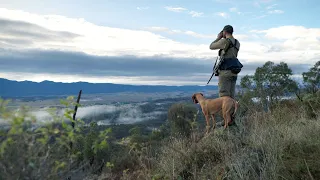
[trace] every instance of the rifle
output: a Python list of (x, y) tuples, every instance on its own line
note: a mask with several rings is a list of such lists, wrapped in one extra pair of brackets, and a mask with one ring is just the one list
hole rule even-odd
[[(218, 76), (219, 75), (218, 70), (220, 66), (223, 61), (223, 57), (222, 59), (221, 57), (219, 58), (219, 56), (216, 58), (216, 61), (213, 68), (213, 72), (208, 82), (207, 83), (208, 85), (211, 80), (213, 76), (213, 75)], [(221, 59), (220, 60), (218, 64), (217, 65), (218, 58)]]

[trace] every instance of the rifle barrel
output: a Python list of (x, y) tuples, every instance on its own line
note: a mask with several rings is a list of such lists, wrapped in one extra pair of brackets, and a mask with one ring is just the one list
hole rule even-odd
[(208, 85), (211, 80), (214, 74), (213, 72), (208, 82), (207, 83)]
[(212, 78), (215, 73), (215, 69), (218, 59), (219, 56), (217, 56), (213, 69), (213, 72), (208, 82), (206, 83), (209, 84), (209, 82), (210, 82)]

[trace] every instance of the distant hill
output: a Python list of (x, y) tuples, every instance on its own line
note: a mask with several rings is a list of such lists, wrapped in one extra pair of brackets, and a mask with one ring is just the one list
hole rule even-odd
[(213, 90), (217, 90), (219, 87), (211, 85), (209, 86), (174, 86), (152, 85), (129, 85), (106, 83), (89, 83), (85, 82), (67, 83), (58, 83), (50, 81), (44, 81), (39, 83), (30, 81), (13, 81), (6, 79), (0, 78), (0, 97), (13, 97), (36, 96), (49, 96), (72, 95), (77, 94), (81, 88), (84, 93), (88, 94), (105, 93), (130, 92), (143, 92), (147, 93), (152, 92), (172, 92), (176, 91), (187, 92), (191, 92)]

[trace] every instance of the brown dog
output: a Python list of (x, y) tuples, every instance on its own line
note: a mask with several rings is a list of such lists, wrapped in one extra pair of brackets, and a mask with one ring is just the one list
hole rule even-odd
[[(206, 119), (206, 125), (207, 125), (206, 129), (206, 133), (208, 133), (210, 129), (210, 121), (209, 123), (210, 118), (212, 119), (213, 123), (213, 129), (215, 129), (216, 125), (215, 118), (214, 120), (214, 115), (220, 111), (222, 111), (222, 115), (224, 120), (224, 128), (226, 129), (231, 122), (234, 117), (238, 107), (238, 102), (228, 96), (226, 96), (214, 99), (205, 99), (202, 93), (197, 93), (193, 94), (192, 99), (195, 104), (200, 104), (203, 113)], [(232, 116), (231, 115), (232, 110), (234, 107), (234, 110)]]

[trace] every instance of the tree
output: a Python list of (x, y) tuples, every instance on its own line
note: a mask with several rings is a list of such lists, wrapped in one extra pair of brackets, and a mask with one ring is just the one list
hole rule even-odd
[(311, 68), (310, 68), (308, 72), (306, 72), (302, 73), (303, 79), (304, 82), (307, 88), (307, 91), (314, 94), (315, 93), (319, 90), (320, 86), (320, 61), (319, 61), (315, 63), (315, 65)]
[(184, 136), (188, 136), (191, 134), (192, 128), (192, 124), (195, 118), (196, 112), (197, 114), (197, 110), (194, 106), (186, 104), (180, 103), (176, 103), (171, 106), (168, 112), (168, 120), (171, 128), (171, 132), (174, 134), (180, 134)]
[(240, 83), (241, 87), (245, 89), (255, 97), (259, 97), (261, 101), (260, 102), (263, 107), (268, 108), (268, 103), (272, 104), (277, 101), (278, 101), (281, 96), (287, 95), (290, 93), (296, 92), (298, 88), (297, 84), (294, 80), (290, 79), (291, 74), (292, 76), (292, 71), (285, 62), (280, 62), (280, 64), (276, 65), (272, 62), (268, 61), (261, 67), (257, 68), (254, 75), (247, 75), (242, 78)]

